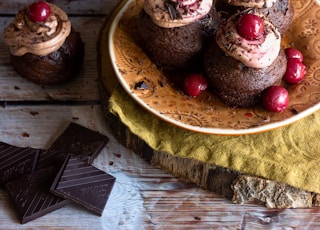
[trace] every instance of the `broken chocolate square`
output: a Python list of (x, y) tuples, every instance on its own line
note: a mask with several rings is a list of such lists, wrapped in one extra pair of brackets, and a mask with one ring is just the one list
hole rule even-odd
[(1, 142), (0, 143), (0, 186), (4, 186), (5, 184), (31, 172), (35, 171), (36, 166), (39, 154), (41, 150), (27, 147), (23, 148), (14, 146)]
[(53, 194), (49, 191), (52, 183), (55, 177), (57, 172), (54, 167), (49, 167), (24, 176), (5, 185), (12, 199), (22, 224), (23, 224), (40, 217), (48, 213), (58, 209), (66, 205), (68, 201)]
[(61, 168), (56, 178), (51, 187), (50, 191), (55, 194), (61, 197), (74, 202), (85, 207), (87, 209), (101, 216), (112, 189), (115, 182), (115, 178), (108, 174), (83, 161), (76, 156), (69, 155), (66, 160), (64, 164)]
[(65, 158), (69, 154), (78, 155), (82, 159), (87, 160), (88, 163), (92, 163), (93, 161), (98, 155), (108, 142), (109, 141), (108, 137), (98, 132), (89, 129), (74, 123), (70, 123), (64, 131), (58, 138), (51, 146), (48, 150), (65, 154)]
[(59, 170), (66, 158), (67, 154), (64, 152), (59, 152), (51, 150), (48, 150), (41, 152), (41, 154), (40, 154), (37, 166), (37, 170), (53, 166), (54, 167)]

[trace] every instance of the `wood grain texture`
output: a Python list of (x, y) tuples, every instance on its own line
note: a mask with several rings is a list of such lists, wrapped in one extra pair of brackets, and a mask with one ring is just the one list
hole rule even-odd
[[(96, 229), (210, 229), (214, 228), (225, 229), (251, 229), (296, 228), (307, 226), (312, 229), (320, 225), (320, 209), (316, 208), (310, 209), (267, 209), (255, 204), (237, 205), (217, 194), (203, 189), (196, 185), (166, 172), (150, 164), (135, 153), (117, 142), (114, 136), (107, 127), (108, 120), (105, 118), (100, 105), (92, 106), (84, 106), (43, 105), (38, 106), (8, 106), (4, 108), (0, 107), (0, 140), (22, 146), (30, 146), (38, 148), (47, 148), (71, 121), (106, 134), (111, 140), (95, 161), (94, 165), (116, 177), (116, 183), (101, 218), (95, 216), (85, 210), (74, 205), (65, 207), (24, 225), (20, 225), (6, 191), (0, 189), (0, 225), (2, 229)], [(22, 134), (27, 131), (29, 135)]]
[[(58, 135), (62, 132), (69, 122), (74, 122), (105, 134), (109, 137), (110, 141), (95, 161), (94, 165), (116, 177), (116, 182), (105, 209), (102, 217), (97, 217), (91, 214), (75, 205), (65, 207), (24, 225), (20, 224), (17, 218), (8, 194), (4, 189), (0, 189), (0, 229), (33, 229), (60, 230), (69, 229), (73, 230), (130, 229), (300, 229), (317, 229), (320, 225), (320, 209), (268, 209), (264, 207), (250, 204), (244, 205), (234, 205), (231, 200), (201, 188), (195, 184), (156, 167), (149, 163), (117, 141), (116, 136), (126, 135), (122, 129), (117, 129), (116, 122), (113, 126), (118, 134), (114, 135), (108, 127), (109, 121), (102, 112), (102, 106), (96, 101), (99, 97), (96, 79), (98, 74), (94, 66), (96, 52), (95, 47), (98, 34), (96, 33), (104, 20), (105, 16), (96, 16), (92, 17), (90, 9), (97, 7), (95, 13), (112, 10), (111, 5), (120, 1), (106, 0), (95, 0), (91, 1), (83, 0), (56, 1), (60, 4), (66, 4), (65, 8), (70, 12), (86, 13), (87, 17), (71, 17), (75, 27), (79, 30), (86, 42), (87, 62), (84, 67), (92, 70), (81, 73), (82, 80), (77, 79), (69, 84), (57, 87), (39, 87), (24, 80), (15, 75), (11, 68), (0, 35), (0, 101), (12, 101), (16, 103), (3, 103), (0, 107), (0, 140), (18, 146), (31, 146), (37, 148), (48, 148)], [(5, 0), (0, 2), (0, 18), (1, 30), (11, 17), (2, 15), (15, 12), (19, 5), (33, 0)], [(46, 100), (46, 95), (64, 103), (55, 103), (51, 100)], [(30, 101), (45, 103), (26, 103)], [(149, 156), (147, 151), (143, 156)], [(195, 178), (198, 172), (192, 174)]]

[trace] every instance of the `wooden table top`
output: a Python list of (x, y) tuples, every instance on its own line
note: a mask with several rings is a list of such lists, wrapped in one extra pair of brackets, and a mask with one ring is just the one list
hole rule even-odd
[(111, 140), (94, 162), (95, 166), (116, 177), (116, 182), (102, 216), (98, 217), (75, 205), (69, 205), (26, 224), (20, 224), (8, 194), (4, 189), (0, 189), (0, 229), (210, 229), (214, 228), (223, 229), (314, 229), (320, 226), (320, 208), (304, 209), (287, 209), (283, 210), (271, 209), (256, 205), (235, 205), (230, 201), (210, 192), (204, 190), (191, 183), (184, 181), (148, 164), (135, 154), (118, 143), (106, 127), (105, 118), (101, 109), (98, 86), (98, 76), (96, 66), (96, 43), (100, 29), (107, 15), (120, 0), (93, 0), (89, 1), (73, 0), (53, 1), (69, 14), (73, 27), (80, 32), (85, 44), (85, 64), (79, 76), (71, 82), (60, 86), (42, 86), (36, 85), (20, 77), (11, 67), (7, 47), (3, 44), (2, 31), (12, 20), (18, 9), (33, 0), (2, 0), (0, 4), (0, 119), (0, 141), (21, 147), (28, 146), (35, 148), (48, 148), (69, 122), (74, 122), (107, 135)]

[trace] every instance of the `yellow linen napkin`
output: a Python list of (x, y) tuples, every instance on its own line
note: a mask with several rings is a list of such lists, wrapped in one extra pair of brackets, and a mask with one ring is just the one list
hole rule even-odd
[(320, 193), (320, 142), (317, 140), (320, 135), (320, 111), (313, 114), (293, 124), (275, 130), (257, 134), (234, 136), (228, 136), (204, 134), (189, 131), (169, 124), (159, 119), (142, 108), (132, 99), (127, 95), (121, 87), (116, 87), (113, 91), (109, 103), (109, 111), (118, 116), (121, 120), (131, 131), (142, 139), (152, 148), (159, 151), (164, 151), (179, 157), (191, 158), (246, 173), (285, 183), (303, 189), (314, 192)]

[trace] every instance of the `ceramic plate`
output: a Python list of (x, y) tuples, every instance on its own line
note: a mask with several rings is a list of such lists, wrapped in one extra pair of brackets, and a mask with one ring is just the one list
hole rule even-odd
[(288, 108), (280, 113), (268, 112), (261, 106), (246, 108), (232, 108), (225, 105), (211, 93), (206, 91), (196, 98), (189, 97), (175, 88), (168, 78), (163, 75), (149, 59), (136, 42), (138, 37), (137, 30), (134, 22), (143, 6), (143, 0), (130, 0), (123, 6), (114, 19), (111, 26), (109, 36), (109, 44), (111, 60), (118, 79), (127, 93), (146, 110), (169, 123), (192, 131), (213, 134), (236, 135), (263, 132), (290, 124), (320, 109), (320, 34), (320, 11), (320, 7), (315, 0), (292, 0), (295, 11), (294, 19), (290, 28), (282, 38), (283, 47), (292, 44), (303, 52), (307, 69), (307, 74), (303, 81), (296, 85), (286, 86), (290, 95), (290, 102)]

